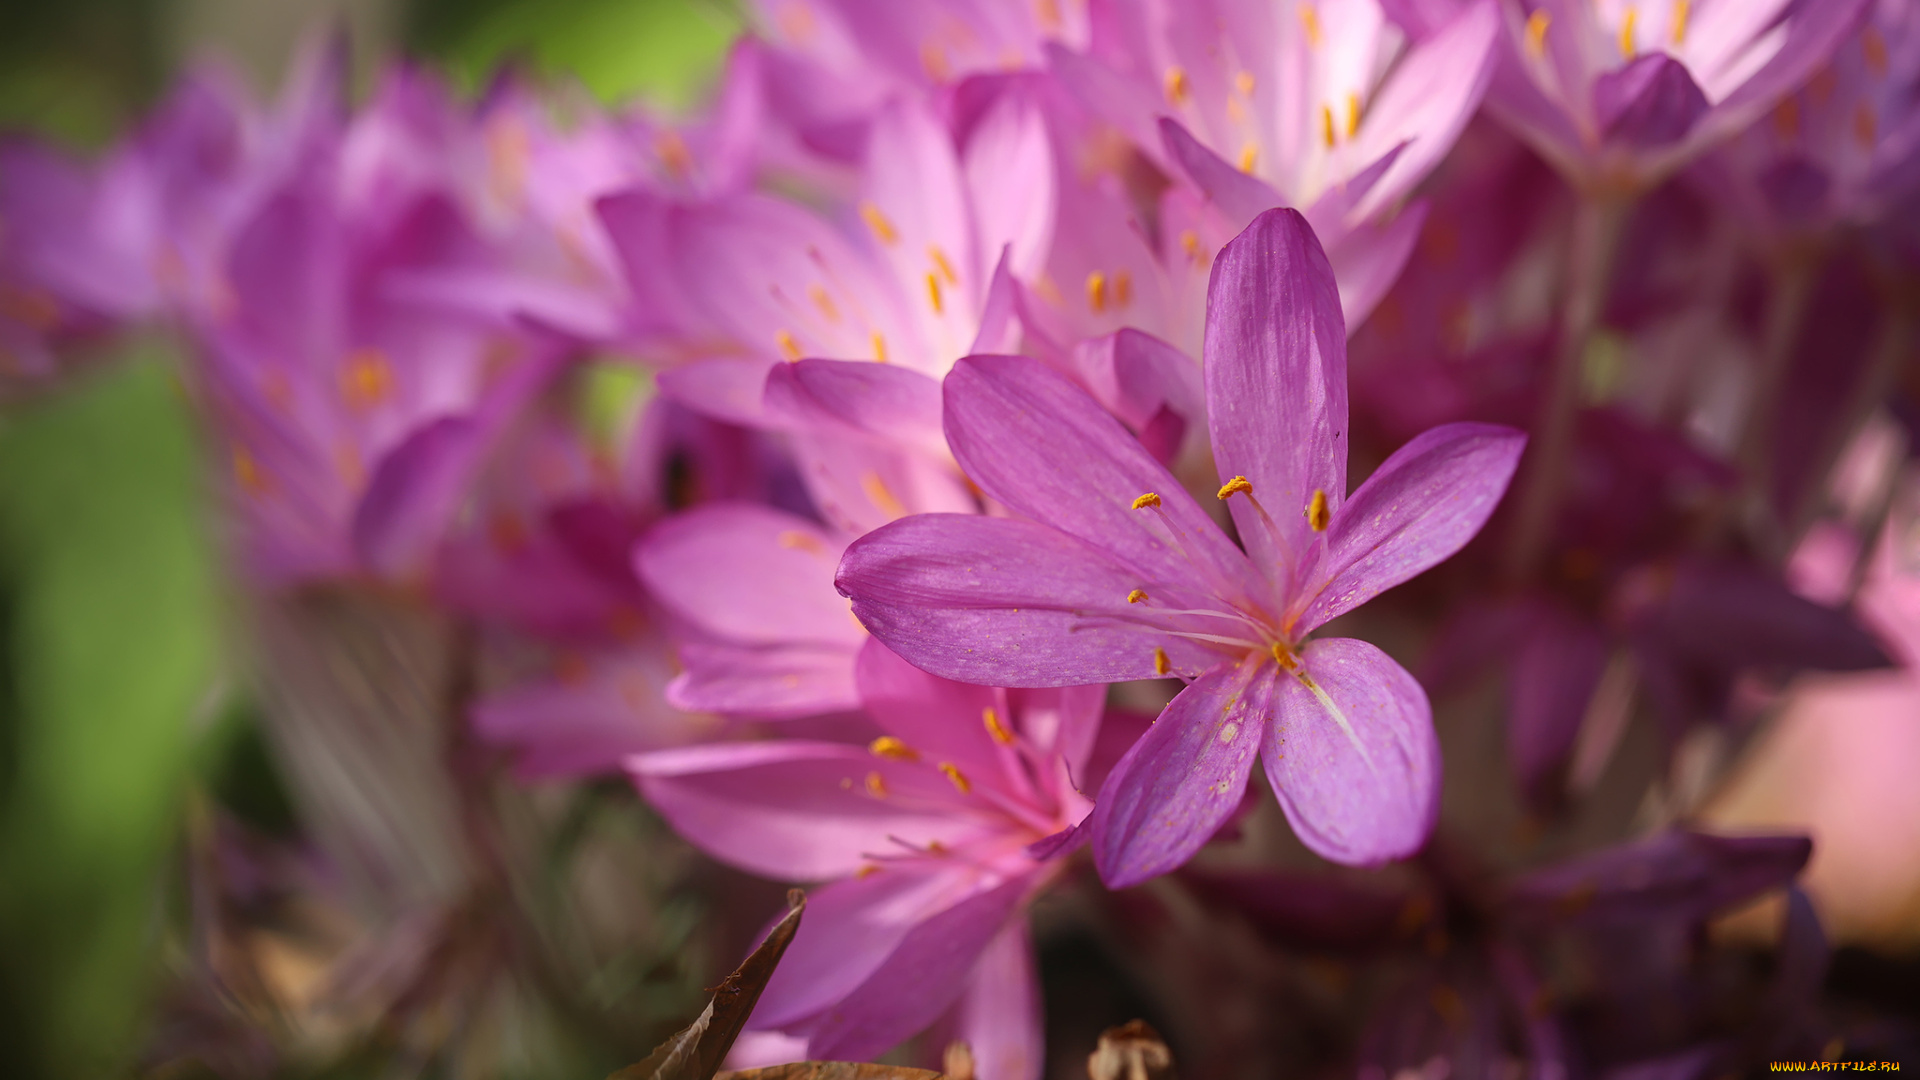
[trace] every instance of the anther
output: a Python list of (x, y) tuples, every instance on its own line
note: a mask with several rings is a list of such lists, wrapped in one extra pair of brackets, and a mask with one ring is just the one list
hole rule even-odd
[(1619, 49), (1625, 59), (1632, 59), (1636, 54), (1636, 46), (1635, 31), (1637, 23), (1637, 10), (1629, 5), (1625, 10), (1619, 33)]
[(942, 292), (936, 273), (929, 272), (925, 276), (926, 283), (931, 306), (936, 315), (942, 315), (944, 311)]
[(1153, 651), (1153, 663), (1155, 675), (1164, 676), (1170, 672), (1170, 663), (1166, 653), (1162, 647), (1155, 647)]
[(1258, 147), (1253, 141), (1247, 141), (1241, 149), (1237, 164), (1240, 171), (1246, 174), (1253, 174), (1258, 158)]
[(875, 798), (886, 798), (888, 794), (887, 785), (879, 772), (875, 771), (868, 773), (865, 779), (865, 788), (870, 795)]
[(1013, 733), (1004, 726), (999, 717), (996, 708), (989, 706), (983, 710), (982, 718), (983, 723), (991, 737), (998, 743), (1002, 745), (1012, 745), (1015, 740)]
[(1097, 313), (1104, 311), (1107, 305), (1107, 277), (1101, 270), (1088, 273), (1085, 286), (1088, 306), (1092, 312)]
[(859, 212), (862, 218), (878, 239), (884, 244), (891, 244), (897, 241), (898, 237), (897, 231), (891, 222), (877, 206), (870, 202), (862, 202)]
[(862, 478), (861, 483), (863, 491), (873, 505), (891, 517), (900, 517), (907, 514), (907, 509), (879, 475), (874, 472), (868, 472)]
[(1201, 257), (1201, 251), (1199, 238), (1196, 232), (1190, 228), (1182, 231), (1179, 237), (1179, 242), (1183, 251), (1189, 259), (1198, 262)]
[(1313, 532), (1323, 532), (1327, 529), (1330, 519), (1328, 503), (1324, 490), (1316, 488), (1305, 510), (1305, 516)]
[(1127, 597), (1127, 603), (1132, 604), (1146, 602), (1149, 598), (1148, 594), (1143, 590), (1137, 588), (1130, 591)]
[(816, 283), (809, 286), (808, 291), (809, 297), (820, 310), (829, 322), (839, 322), (839, 314), (836, 306), (827, 292), (822, 286)]
[(1672, 14), (1672, 42), (1676, 47), (1684, 44), (1690, 13), (1690, 0), (1676, 0)]
[(823, 545), (816, 537), (796, 530), (785, 530), (778, 534), (777, 539), (778, 544), (783, 548), (801, 550), (816, 553), (823, 551)]
[(1350, 140), (1356, 136), (1361, 119), (1361, 100), (1357, 92), (1349, 92), (1346, 103), (1347, 105), (1345, 131), (1346, 136)]
[(1166, 98), (1175, 106), (1183, 106), (1189, 97), (1190, 85), (1187, 74), (1181, 66), (1174, 65), (1167, 68), (1163, 80), (1163, 86)]
[(1217, 493), (1217, 498), (1224, 501), (1230, 498), (1234, 494), (1239, 493), (1252, 494), (1252, 485), (1245, 476), (1235, 476), (1220, 488)]
[(776, 333), (776, 342), (783, 357), (789, 361), (797, 361), (803, 357), (802, 349), (793, 334), (785, 330), (781, 330)]
[(870, 752), (877, 756), (894, 760), (909, 761), (919, 761), (919, 754), (901, 740), (892, 736), (881, 736), (873, 740), (869, 745)]
[(1546, 37), (1551, 24), (1551, 16), (1545, 10), (1537, 10), (1528, 17), (1525, 29), (1526, 50), (1529, 56), (1536, 60), (1542, 59), (1545, 55)]
[(1327, 104), (1321, 104), (1320, 115), (1322, 123), (1322, 133), (1324, 144), (1328, 149), (1332, 149), (1336, 143), (1336, 133), (1334, 117), (1331, 109)]
[(1869, 26), (1862, 32), (1861, 45), (1864, 60), (1871, 74), (1877, 78), (1886, 75), (1889, 63), (1888, 49), (1884, 37), (1876, 27)]
[(1317, 49), (1320, 45), (1322, 40), (1321, 28), (1316, 9), (1312, 4), (1303, 2), (1298, 5), (1297, 13), (1306, 35), (1309, 47)]
[(1147, 492), (1137, 497), (1131, 504), (1131, 509), (1155, 508), (1161, 506), (1162, 502), (1161, 498), (1157, 493)]
[(949, 284), (957, 284), (957, 276), (951, 264), (941, 249), (936, 245), (929, 245), (928, 252), (931, 260), (943, 279)]
[(876, 331), (871, 334), (871, 340), (876, 362), (883, 363), (888, 363), (888, 356), (883, 335)]
[(856, 871), (855, 878), (863, 880), (873, 875), (881, 872), (882, 867), (876, 864), (868, 863), (863, 865)]
[(1243, 97), (1251, 97), (1256, 85), (1255, 78), (1251, 72), (1242, 69), (1235, 75), (1234, 82), (1235, 87)]
[(1271, 648), (1271, 654), (1277, 663), (1284, 669), (1290, 672), (1297, 672), (1299, 667), (1297, 659), (1289, 649), (1283, 644), (1275, 642)]
[(348, 358), (340, 377), (341, 392), (348, 404), (357, 409), (367, 409), (382, 403), (392, 393), (393, 379), (392, 370), (383, 353), (377, 348), (362, 348), (354, 351)]
[(1113, 289), (1115, 304), (1123, 310), (1130, 306), (1132, 295), (1132, 282), (1130, 272), (1124, 270), (1116, 271), (1113, 281)]
[(937, 767), (961, 794), (968, 794), (971, 790), (971, 783), (956, 765), (950, 762), (941, 762)]

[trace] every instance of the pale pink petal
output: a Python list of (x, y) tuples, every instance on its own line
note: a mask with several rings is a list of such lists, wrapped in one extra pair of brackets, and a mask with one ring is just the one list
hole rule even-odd
[(1041, 997), (1030, 936), (1025, 919), (1015, 918), (1004, 927), (982, 956), (956, 1012), (958, 1035), (972, 1051), (977, 1076), (985, 1080), (1040, 1080), (1045, 1063)]
[(737, 503), (705, 505), (662, 523), (644, 538), (635, 551), (635, 568), (651, 594), (683, 620), (717, 637), (745, 644), (857, 645), (863, 634), (831, 586), (842, 543), (812, 522), (767, 507)]

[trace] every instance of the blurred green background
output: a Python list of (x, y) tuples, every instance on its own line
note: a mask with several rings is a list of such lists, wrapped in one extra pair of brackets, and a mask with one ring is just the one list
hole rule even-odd
[[(167, 343), (149, 338), (43, 398), (0, 403), (0, 1075), (87, 1077), (125, 1075), (146, 1027), (156, 989), (164, 920), (188, 806), (203, 795), (268, 828), (286, 811), (220, 644), (231, 613), (207, 512), (191, 415), (175, 381)], [(498, 63), (513, 61), (550, 77), (573, 77), (609, 103), (638, 96), (675, 108), (698, 100), (741, 20), (735, 6), (714, 0), (341, 0), (5, 0), (0, 5), (0, 131), (40, 133), (79, 147), (100, 147), (150, 106), (183, 63), (206, 54), (225, 56), (267, 93), (302, 32), (332, 23), (350, 31), (362, 77), (395, 51), (428, 57), (470, 88)]]

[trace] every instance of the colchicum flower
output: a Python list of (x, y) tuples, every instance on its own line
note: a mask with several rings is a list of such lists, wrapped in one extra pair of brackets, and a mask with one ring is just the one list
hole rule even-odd
[(805, 921), (755, 1011), (750, 1027), (804, 1039), (804, 1057), (860, 1061), (874, 1057), (948, 1015), (959, 1039), (968, 1043), (981, 1076), (997, 1080), (1038, 1080), (1043, 1062), (1037, 976), (1025, 918), (1026, 904), (1063, 870), (1074, 840), (1068, 831), (1088, 813), (1089, 803), (1074, 785), (1085, 777), (1105, 699), (1102, 686), (1017, 691), (954, 684), (917, 670), (876, 642), (867, 643), (858, 661), (858, 694), (878, 733), (867, 746), (800, 739), (694, 747), (633, 756), (626, 764), (643, 794), (687, 839), (724, 862), (777, 879), (833, 882), (811, 892)]
[(945, 381), (945, 429), (958, 462), (988, 497), (1026, 520), (940, 515), (903, 518), (854, 542), (843, 561), (837, 583), (869, 630), (913, 663), (944, 677), (991, 685), (1067, 685), (1176, 675), (1190, 682), (1106, 780), (1090, 827), (1096, 862), (1109, 885), (1131, 885), (1182, 864), (1238, 805), (1257, 750), (1288, 819), (1309, 847), (1335, 861), (1369, 865), (1409, 854), (1423, 843), (1437, 812), (1439, 757), (1426, 694), (1400, 666), (1371, 644), (1346, 638), (1308, 639), (1316, 628), (1450, 556), (1482, 527), (1509, 481), (1524, 440), (1519, 431), (1486, 424), (1445, 425), (1414, 438), (1348, 498), (1345, 327), (1330, 266), (1302, 216), (1281, 209), (1262, 214), (1217, 259), (1209, 300), (1205, 374), (1214, 455), (1244, 552), (1232, 543), (1150, 454), (1080, 390), (1031, 359), (977, 356), (963, 361)]

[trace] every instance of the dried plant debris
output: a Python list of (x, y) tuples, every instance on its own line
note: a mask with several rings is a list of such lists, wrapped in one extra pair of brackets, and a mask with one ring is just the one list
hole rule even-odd
[(797, 930), (805, 905), (805, 894), (796, 888), (788, 893), (789, 910), (758, 948), (714, 990), (713, 998), (697, 1020), (656, 1048), (645, 1060), (614, 1073), (608, 1080), (711, 1080), (746, 1023), (761, 994)]
[(1090, 1080), (1174, 1080), (1175, 1074), (1170, 1050), (1157, 1032), (1143, 1020), (1136, 1019), (1124, 1025), (1109, 1029), (1101, 1035), (1097, 1048), (1087, 1061)]
[(836, 1062), (800, 1062), (777, 1066), (721, 1073), (715, 1080), (942, 1080), (944, 1074), (926, 1070), (901, 1066)]

